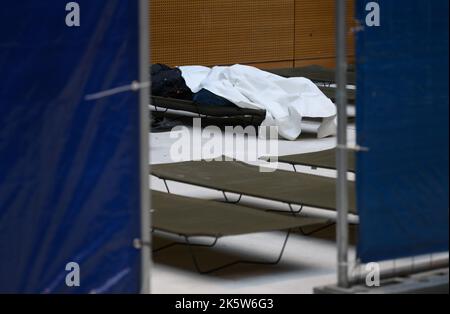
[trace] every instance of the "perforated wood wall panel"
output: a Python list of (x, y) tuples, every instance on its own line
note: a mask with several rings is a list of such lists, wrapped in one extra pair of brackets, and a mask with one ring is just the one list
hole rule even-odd
[(150, 0), (151, 18), (151, 37), (153, 62), (161, 62), (173, 65), (197, 64), (210, 65), (240, 63), (253, 63), (276, 62), (293, 60), (294, 43), (293, 39), (294, 27), (294, 0)]
[[(297, 0), (295, 4), (296, 17), (295, 20), (295, 60), (330, 58), (334, 58), (335, 54), (335, 0), (319, 0), (305, 1)], [(347, 5), (347, 15), (348, 35), (347, 39), (348, 51), (349, 56), (354, 56), (354, 37), (352, 31), (354, 24), (354, 1), (346, 1)]]
[[(334, 66), (334, 49), (335, 25), (334, 0), (150, 0), (150, 8), (151, 30), (150, 35), (152, 63), (165, 63), (173, 66), (196, 64), (206, 65), (249, 64), (264, 68), (301, 66), (311, 64), (319, 64), (327, 66)], [(349, 31), (349, 55), (353, 55), (353, 36)], [(347, 1), (349, 5), (349, 22), (353, 16), (353, 1)]]

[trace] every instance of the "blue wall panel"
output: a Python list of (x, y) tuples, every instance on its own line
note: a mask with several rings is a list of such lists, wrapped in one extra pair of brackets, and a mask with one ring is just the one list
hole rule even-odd
[(360, 217), (360, 236), (357, 255), (365, 262), (417, 255), (434, 252), (448, 251), (449, 190), (449, 155), (448, 146), (449, 140), (448, 117), (449, 111), (448, 88), (448, 0), (387, 0), (377, 1), (381, 10), (381, 25), (377, 27), (365, 27), (366, 5), (369, 1), (357, 0), (357, 14), (363, 28), (357, 35), (357, 140), (360, 145), (369, 148), (369, 152), (358, 153), (357, 164), (357, 198)]
[[(139, 237), (139, 181), (138, 174), (139, 156), (138, 93), (123, 93), (95, 101), (85, 101), (85, 95), (129, 83), (138, 78), (138, 1), (106, 0), (79, 0), (81, 27), (68, 27), (65, 22), (67, 0), (28, 1), (3, 1), (0, 13), (0, 74), (2, 78), (0, 86), (0, 292), (69, 293), (139, 292), (139, 252), (131, 246), (133, 239)], [(66, 264), (70, 262), (77, 262), (81, 269), (80, 287), (69, 287), (65, 285)]]

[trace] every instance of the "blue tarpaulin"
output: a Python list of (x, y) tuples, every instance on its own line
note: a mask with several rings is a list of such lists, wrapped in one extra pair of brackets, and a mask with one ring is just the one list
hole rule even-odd
[[(118, 0), (77, 0), (80, 10), (80, 26), (66, 24), (66, 15), (74, 11), (66, 10), (67, 0), (28, 1), (3, 1), (0, 13), (0, 111), (0, 292), (55, 293), (134, 293), (139, 291), (140, 253), (133, 246), (133, 239), (140, 237), (139, 135), (138, 93), (132, 92), (121, 93), (94, 101), (85, 101), (85, 95), (127, 84), (138, 79), (138, 2)], [(80, 286), (66, 286), (66, 265), (72, 261), (80, 265)]]
[(363, 262), (367, 262), (439, 252), (448, 251), (449, 223), (449, 156), (448, 145), (449, 141), (448, 56), (448, 0), (385, 0), (375, 1), (380, 6), (380, 26), (368, 27), (365, 22), (367, 13), (366, 4), (373, 1), (357, 0), (357, 14), (363, 29), (357, 33), (357, 139), (359, 145), (367, 147), (370, 151), (357, 153), (357, 200), (360, 217), (360, 234), (357, 254)]

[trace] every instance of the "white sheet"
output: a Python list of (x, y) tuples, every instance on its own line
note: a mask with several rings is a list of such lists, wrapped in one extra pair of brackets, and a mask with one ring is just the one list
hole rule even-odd
[(278, 127), (278, 135), (289, 140), (296, 140), (301, 133), (302, 117), (324, 118), (323, 122), (319, 129), (318, 136), (320, 138), (336, 134), (336, 106), (320, 90), (314, 83), (306, 78), (285, 78), (250, 66), (238, 65), (227, 67), (219, 66), (211, 68), (200, 66), (185, 66), (179, 67), (188, 86), (194, 93), (204, 88), (215, 94), (225, 98), (241, 108), (262, 109), (266, 110), (266, 118), (262, 125)]

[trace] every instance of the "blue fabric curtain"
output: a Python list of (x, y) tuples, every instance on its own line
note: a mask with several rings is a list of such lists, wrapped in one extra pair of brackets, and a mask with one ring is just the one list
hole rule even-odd
[(423, 1), (419, 0), (376, 0), (380, 8), (380, 26), (368, 27), (365, 22), (368, 13), (366, 6), (370, 1), (357, 0), (357, 14), (363, 28), (357, 35), (357, 140), (360, 145), (369, 148), (369, 152), (359, 152), (357, 160), (357, 198), (360, 217), (360, 232), (358, 255), (363, 262), (367, 262), (411, 256), (443, 251), (448, 251), (449, 224), (449, 156), (448, 145), (449, 141), (448, 58), (448, 0)]
[[(66, 11), (66, 4), (71, 1), (51, 0), (42, 1), (23, 0), (19, 1), (3, 1), (0, 13), (0, 74), (2, 78), (0, 86), (0, 292), (55, 293), (133, 293), (139, 291), (139, 251), (133, 248), (132, 240), (139, 237), (139, 180), (138, 176), (139, 154), (138, 94), (133, 92), (122, 93), (95, 101), (85, 101), (85, 95), (130, 83), (138, 78), (138, 2), (117, 0), (77, 0), (80, 10), (80, 26), (66, 26), (66, 15), (74, 11)], [(66, 264), (74, 261), (80, 265), (80, 286), (68, 287), (66, 283)]]

